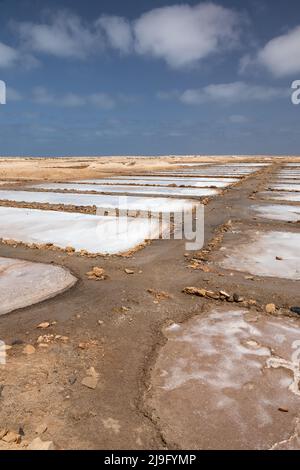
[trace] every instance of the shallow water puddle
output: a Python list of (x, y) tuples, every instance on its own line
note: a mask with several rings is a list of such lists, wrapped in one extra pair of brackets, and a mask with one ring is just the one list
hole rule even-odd
[(123, 197), (111, 195), (83, 194), (60, 193), (50, 192), (10, 191), (0, 191), (0, 200), (5, 200), (18, 202), (69, 205), (81, 207), (87, 207), (96, 206), (100, 208), (130, 210), (149, 210), (165, 212), (176, 211), (180, 211), (184, 209), (191, 209), (198, 203), (192, 200), (170, 198), (160, 198), (138, 197), (131, 196)]
[(156, 238), (159, 234), (160, 229), (158, 219), (134, 218), (89, 215), (85, 214), (41, 210), (0, 207), (0, 216), (1, 220), (0, 231), (0, 238), (24, 242), (41, 244), (50, 243), (62, 248), (70, 246), (78, 250), (86, 250), (91, 253), (115, 254), (128, 251), (143, 243), (145, 239)]
[(5, 314), (17, 309), (26, 307), (45, 300), (59, 294), (74, 285), (77, 280), (68, 270), (58, 266), (29, 262), (30, 261), (0, 257), (0, 315)]
[[(222, 268), (251, 273), (254, 275), (300, 280), (300, 233), (276, 231), (268, 232), (257, 232), (250, 229), (247, 233), (247, 242), (243, 243), (236, 242), (232, 245), (228, 246), (224, 244), (222, 253), (225, 257), (218, 263)], [(277, 261), (276, 257), (283, 258)]]
[(157, 187), (145, 187), (143, 186), (137, 187), (129, 185), (104, 185), (92, 184), (64, 183), (43, 183), (30, 186), (33, 189), (60, 190), (83, 191), (95, 191), (101, 193), (137, 194), (143, 194), (169, 196), (190, 196), (197, 197), (212, 196), (218, 194), (217, 190), (209, 188), (179, 188)]
[(300, 207), (287, 205), (279, 205), (260, 205), (252, 206), (251, 208), (258, 216), (269, 219), (274, 220), (286, 221), (295, 222), (300, 221)]
[[(269, 317), (241, 310), (228, 309), (213, 309), (206, 315), (195, 316), (181, 325), (172, 324), (163, 331), (168, 340), (161, 349), (152, 371), (151, 386), (146, 402), (155, 417), (159, 419), (161, 431), (167, 440), (186, 449), (261, 449), (280, 448), (284, 445), (278, 443), (292, 436), (299, 409), (299, 365), (300, 357), (299, 320), (295, 319)], [(279, 412), (279, 408), (287, 409), (288, 413)]]

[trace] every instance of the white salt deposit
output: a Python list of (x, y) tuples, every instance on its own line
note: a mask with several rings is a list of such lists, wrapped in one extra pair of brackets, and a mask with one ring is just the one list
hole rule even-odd
[[(286, 435), (290, 437), (293, 426), (294, 413), (298, 414), (299, 400), (296, 387), (299, 393), (299, 357), (300, 348), (298, 323), (296, 319), (282, 318), (256, 317), (245, 310), (219, 309), (195, 316), (180, 325), (176, 324), (163, 330), (168, 340), (162, 347), (152, 371), (151, 388), (147, 402), (160, 418), (160, 425), (166, 437), (183, 448), (194, 449), (269, 449)], [(290, 418), (283, 421), (278, 418), (278, 407), (288, 407)]]
[(284, 191), (286, 192), (273, 191), (269, 191), (267, 192), (263, 192), (259, 194), (262, 198), (269, 199), (284, 201), (295, 202), (300, 202), (300, 192), (292, 192)]
[(165, 212), (178, 211), (191, 209), (198, 203), (192, 200), (169, 198), (153, 198), (145, 197), (123, 196), (88, 194), (79, 194), (65, 193), (26, 191), (0, 190), (0, 200), (16, 201), (17, 202), (69, 205), (81, 207), (95, 206), (110, 209), (149, 210)]
[(275, 183), (277, 184), (272, 184), (268, 187), (271, 189), (274, 189), (280, 191), (300, 191), (300, 184), (295, 183), (291, 184), (279, 183)]
[[(225, 253), (225, 257), (219, 264), (224, 268), (250, 273), (254, 275), (300, 280), (300, 234), (291, 232), (271, 231), (273, 232), (261, 232), (249, 231), (248, 236), (249, 242), (234, 245), (229, 247), (225, 246), (222, 253)], [(280, 261), (275, 258), (277, 257), (283, 258)]]
[(143, 243), (147, 239), (155, 238), (160, 234), (159, 220), (154, 218), (149, 219), (143, 218), (101, 216), (53, 211), (46, 211), (18, 208), (0, 207), (0, 216), (1, 220), (0, 231), (0, 238), (30, 243), (36, 243), (40, 244), (51, 243), (59, 247), (64, 248), (71, 246), (78, 250), (84, 249), (91, 253), (103, 253), (114, 254), (128, 251)]
[(17, 309), (26, 307), (45, 300), (54, 296), (66, 290), (75, 284), (76, 278), (67, 270), (58, 266), (29, 262), (30, 261), (0, 257), (0, 315), (5, 314)]
[(226, 181), (220, 181), (215, 179), (209, 178), (202, 179), (196, 178), (175, 178), (177, 177), (161, 179), (163, 178), (146, 177), (140, 178), (132, 178), (124, 179), (120, 178), (116, 179), (98, 179), (73, 182), (81, 184), (89, 183), (94, 184), (109, 185), (118, 185), (123, 184), (127, 185), (150, 186), (160, 186), (195, 187), (200, 187), (204, 188), (209, 187), (219, 187), (221, 188), (226, 187), (230, 184), (238, 181), (238, 179), (230, 179)]
[(281, 205), (275, 204), (277, 205), (257, 205), (250, 208), (255, 211), (256, 215), (267, 219), (284, 221), (295, 222), (300, 221), (300, 207), (287, 205)]
[(217, 190), (209, 188), (179, 188), (157, 187), (145, 187), (143, 186), (137, 187), (129, 185), (105, 185), (91, 184), (65, 183), (43, 183), (30, 186), (33, 189), (60, 190), (83, 191), (95, 191), (101, 193), (137, 194), (159, 195), (164, 196), (186, 196), (197, 197), (212, 196), (217, 194)]

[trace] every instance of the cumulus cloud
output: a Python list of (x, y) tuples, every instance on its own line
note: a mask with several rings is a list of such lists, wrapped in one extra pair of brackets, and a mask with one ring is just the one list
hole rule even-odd
[(50, 54), (62, 58), (77, 58), (81, 59), (85, 57), (100, 46), (101, 42), (99, 37), (99, 33), (95, 28), (85, 25), (78, 16), (62, 11), (56, 15), (51, 17), (48, 23), (35, 24), (28, 22), (23, 22), (14, 25), (21, 37), (23, 47), (32, 51)]
[(62, 58), (77, 58), (81, 59), (108, 46), (122, 53), (135, 53), (141, 55), (147, 55), (166, 61), (171, 67), (178, 68), (193, 65), (213, 54), (220, 53), (239, 44), (240, 15), (234, 10), (211, 3), (200, 3), (193, 6), (186, 4), (176, 5), (154, 9), (147, 12), (136, 19), (131, 21), (123, 17), (104, 15), (89, 24), (84, 23), (79, 17), (66, 11), (62, 11), (40, 23), (23, 22), (15, 24), (23, 45), (23, 49), (38, 53), (46, 53)]
[(285, 34), (277, 37), (268, 42), (259, 52), (257, 56), (257, 61), (266, 67), (270, 72), (276, 76), (281, 77), (295, 74), (300, 72), (300, 55), (299, 51), (300, 39), (300, 26), (299, 26)]
[(157, 58), (164, 59), (171, 67), (178, 68), (194, 64), (212, 54), (218, 53), (236, 44), (239, 36), (238, 28), (239, 22), (239, 16), (232, 10), (210, 3), (203, 3), (195, 6), (183, 5), (177, 5), (155, 9), (146, 13), (134, 22), (135, 48), (139, 54), (148, 54)]
[(1, 42), (0, 43), (0, 67), (7, 68), (5, 67), (10, 67), (16, 64), (19, 58), (19, 53), (13, 48)]
[(267, 101), (275, 98), (286, 97), (290, 90), (275, 87), (249, 84), (240, 81), (236, 82), (223, 84), (212, 84), (199, 89), (189, 89), (180, 94), (179, 99), (182, 103), (190, 105), (198, 105), (207, 102), (232, 103), (236, 103), (248, 101)]
[(115, 16), (103, 15), (97, 20), (96, 25), (102, 29), (105, 35), (110, 46), (118, 50), (123, 53), (128, 53), (132, 50), (133, 44), (133, 39), (132, 30), (130, 22), (126, 19), (122, 17)]

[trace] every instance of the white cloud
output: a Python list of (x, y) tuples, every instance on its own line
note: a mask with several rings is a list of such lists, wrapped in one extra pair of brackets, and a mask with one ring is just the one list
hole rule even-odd
[(140, 54), (148, 54), (154, 57), (164, 59), (171, 67), (178, 68), (194, 64), (212, 54), (220, 52), (236, 44), (239, 35), (238, 31), (239, 17), (234, 11), (211, 3), (203, 3), (195, 6), (179, 5), (154, 9), (146, 13), (134, 22), (135, 44), (136, 51)]
[(108, 94), (104, 93), (97, 93), (85, 95), (76, 94), (71, 92), (60, 94), (54, 93), (50, 91), (44, 87), (37, 87), (32, 90), (32, 97), (33, 101), (37, 104), (44, 105), (49, 105), (58, 106), (66, 108), (72, 108), (81, 107), (85, 106), (92, 105), (99, 108), (108, 110), (113, 108), (116, 104), (116, 100)]
[(187, 4), (174, 5), (150, 10), (135, 20), (130, 20), (118, 16), (104, 15), (87, 24), (79, 17), (67, 11), (58, 11), (55, 16), (47, 16), (43, 22), (38, 23), (26, 22), (14, 23), (14, 28), (18, 33), (22, 42), (21, 51), (47, 54), (62, 58), (69, 58), (82, 59), (103, 50), (107, 46), (126, 54), (133, 53), (149, 56), (164, 60), (172, 67), (179, 68), (193, 65), (213, 54), (221, 53), (239, 44), (241, 16), (234, 10), (208, 2), (191, 6)]
[(0, 67), (6, 68), (15, 65), (19, 58), (19, 55), (17, 51), (13, 48), (1, 42), (0, 43)]
[(244, 82), (232, 82), (234, 83), (218, 84), (212, 84), (199, 89), (189, 89), (182, 93), (179, 98), (184, 104), (193, 105), (198, 105), (203, 103), (212, 101), (222, 103), (236, 103), (248, 101), (267, 101), (275, 98), (286, 97), (290, 91), (285, 89), (274, 87), (248, 84)]
[(117, 49), (123, 53), (128, 53), (131, 51), (133, 44), (133, 39), (131, 26), (130, 22), (126, 19), (122, 17), (115, 16), (103, 15), (97, 20), (96, 25), (100, 27), (104, 32), (111, 47)]
[(295, 74), (300, 72), (300, 25), (294, 29), (283, 35), (277, 37), (268, 42), (259, 52), (257, 56), (257, 62), (267, 67), (270, 72), (276, 76), (281, 77)]
[(55, 17), (52, 17), (48, 23), (35, 24), (27, 22), (20, 23), (15, 25), (21, 37), (23, 43), (23, 47), (28, 48), (33, 51), (45, 53), (62, 58), (72, 57), (81, 59), (86, 57), (91, 52), (100, 47), (101, 43), (99, 33), (95, 29), (85, 26), (80, 18), (70, 13), (64, 12), (58, 12)]

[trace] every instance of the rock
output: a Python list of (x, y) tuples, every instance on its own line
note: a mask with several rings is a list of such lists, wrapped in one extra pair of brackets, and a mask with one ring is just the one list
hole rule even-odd
[(9, 431), (3, 436), (2, 440), (7, 443), (19, 443), (21, 442), (21, 438), (20, 434), (16, 433), (12, 431)]
[(55, 447), (52, 441), (43, 441), (38, 437), (37, 437), (30, 443), (27, 449), (36, 451), (41, 450), (47, 451), (50, 450), (55, 450)]
[(183, 289), (183, 292), (190, 295), (194, 295), (202, 297), (205, 297), (207, 292), (207, 290), (203, 288), (189, 287), (187, 287)]
[(235, 302), (239, 303), (244, 301), (244, 298), (243, 297), (238, 295), (239, 294), (234, 293), (233, 296), (234, 303)]
[(89, 280), (105, 280), (107, 277), (103, 268), (98, 267), (94, 267), (92, 270), (92, 271), (86, 273), (86, 276), (87, 274)]
[(276, 260), (281, 260), (279, 261), (283, 260), (283, 258), (278, 256), (276, 256)]
[(81, 384), (88, 388), (95, 390), (96, 388), (98, 384), (98, 379), (97, 377), (89, 376), (87, 377), (86, 377), (82, 380)]
[(47, 431), (48, 427), (45, 423), (40, 424), (35, 430), (35, 433), (40, 435), (41, 434), (45, 433)]
[(8, 429), (7, 429), (3, 428), (5, 429), (0, 429), (0, 440), (2, 440), (4, 436), (8, 433)]
[(296, 313), (296, 314), (300, 315), (300, 307), (293, 307), (290, 309), (292, 313)]
[(276, 305), (272, 303), (268, 304), (265, 307), (265, 309), (266, 313), (273, 314), (276, 312)]
[(27, 344), (23, 350), (23, 354), (25, 354), (30, 355), (35, 353), (36, 351), (35, 347), (29, 344), (28, 345)]
[(126, 270), (124, 270), (126, 274), (134, 274), (134, 271), (130, 269), (126, 268), (124, 269)]
[(44, 322), (40, 324), (36, 327), (39, 329), (47, 329), (50, 325), (50, 323), (48, 322)]
[(96, 371), (94, 367), (89, 367), (91, 368), (87, 370), (87, 374), (92, 377), (98, 378), (99, 377), (99, 373), (97, 372)]
[(220, 291), (219, 293), (221, 296), (227, 298), (225, 299), (229, 299), (230, 298), (230, 294), (229, 294), (225, 291)]

